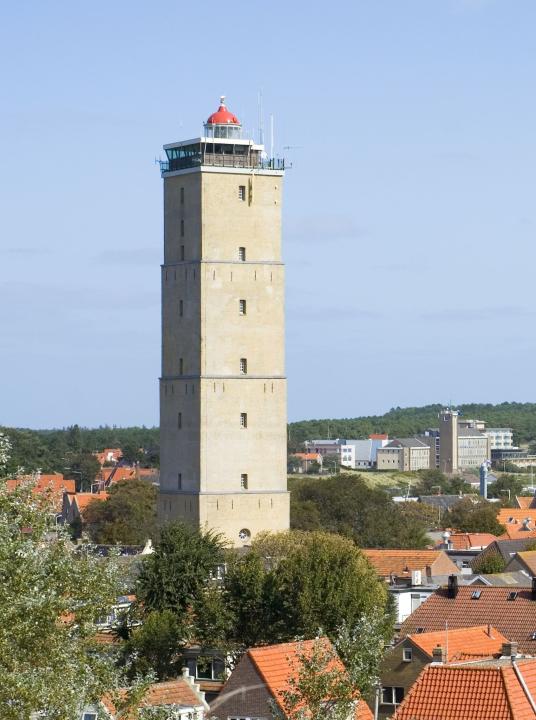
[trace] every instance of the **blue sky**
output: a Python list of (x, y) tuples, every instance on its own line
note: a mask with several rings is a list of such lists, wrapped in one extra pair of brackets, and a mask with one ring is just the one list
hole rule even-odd
[(284, 254), (287, 265), (287, 365), (290, 419), (354, 416), (432, 402), (536, 400), (532, 373), (536, 348), (534, 286), (536, 136), (536, 4), (531, 0), (339, 0), (330, 3), (280, 2), (187, 3), (164, 1), (23, 2), (4, 4), (0, 26), (2, 107), (0, 133), (0, 424), (34, 427), (157, 423), (160, 350), (159, 265), (162, 255), (162, 184), (154, 162), (164, 143), (195, 136), (223, 92), (231, 108), (253, 132), (257, 125), (257, 92), (262, 89), (266, 119), (274, 113), (276, 148), (298, 146), (285, 153), (294, 165), (285, 178)]

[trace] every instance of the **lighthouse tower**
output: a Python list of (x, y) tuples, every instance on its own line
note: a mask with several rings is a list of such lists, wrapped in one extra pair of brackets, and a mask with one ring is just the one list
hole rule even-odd
[(264, 147), (242, 137), (241, 123), (225, 106), (223, 96), (217, 111), (206, 120), (203, 136), (163, 146), (168, 160), (160, 164), (164, 183), (164, 263), (162, 267), (162, 375), (160, 385), (161, 471), (158, 515), (161, 521), (182, 520), (204, 529), (219, 531), (235, 546), (248, 544), (259, 531), (289, 528), (289, 498), (286, 479), (286, 384), (284, 364), (284, 268), (281, 258), (281, 204), (284, 161), (266, 158)]

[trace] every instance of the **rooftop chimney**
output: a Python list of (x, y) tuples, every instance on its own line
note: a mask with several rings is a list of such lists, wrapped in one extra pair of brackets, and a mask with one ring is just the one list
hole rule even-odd
[(446, 655), (445, 651), (443, 647), (438, 645), (432, 649), (432, 661), (435, 663), (446, 663)]
[(448, 580), (448, 589), (447, 594), (449, 598), (453, 599), (457, 597), (458, 591), (458, 579), (456, 575), (449, 575)]
[(517, 656), (518, 644), (519, 643), (511, 641), (512, 642), (502, 643), (501, 653), (503, 657), (510, 657), (514, 658)]

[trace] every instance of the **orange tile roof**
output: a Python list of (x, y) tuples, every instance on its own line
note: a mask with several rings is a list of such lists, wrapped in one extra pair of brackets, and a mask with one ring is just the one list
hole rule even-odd
[(516, 524), (523, 524), (524, 519), (529, 519), (533, 528), (536, 522), (536, 510), (528, 508), (501, 508), (497, 516), (498, 521), (503, 525)]
[[(394, 720), (534, 720), (536, 714), (512, 666), (496, 663), (490, 663), (480, 666), (429, 665), (425, 668), (395, 713)], [(534, 699), (536, 691), (536, 660), (518, 661), (517, 666), (530, 694)]]
[(369, 439), (376, 440), (387, 440), (388, 438), (388, 434), (377, 433), (373, 433), (369, 435)]
[(501, 653), (502, 645), (509, 640), (497, 630), (487, 625), (483, 625), (468, 628), (453, 629), (422, 633), (412, 634), (407, 637), (411, 642), (432, 658), (432, 650), (439, 645), (446, 651), (448, 650), (448, 662), (481, 658), (488, 658)]
[[(455, 598), (449, 598), (447, 588), (441, 588), (427, 598), (401, 625), (400, 633), (401, 637), (417, 633), (418, 629), (422, 628), (421, 632), (444, 631), (446, 621), (450, 629), (474, 627), (489, 623), (511, 641), (518, 642), (520, 652), (536, 656), (536, 640), (532, 638), (536, 630), (536, 600), (533, 600), (530, 587), (472, 586), (460, 586)], [(480, 591), (478, 598), (473, 595)], [(531, 580), (527, 577), (527, 586)]]
[[(289, 678), (297, 678), (300, 664), (300, 657), (313, 652), (315, 640), (309, 640), (300, 642), (283, 643), (271, 646), (248, 649), (248, 654), (256, 667), (266, 686), (283, 711), (284, 711), (285, 700), (284, 693), (292, 689), (289, 683)], [(372, 714), (365, 701), (359, 701), (356, 713), (356, 720), (372, 720)], [(331, 642), (326, 638), (322, 638), (327, 648), (332, 649)], [(334, 661), (339, 668), (344, 669), (342, 662), (338, 658)]]
[[(150, 685), (146, 693), (140, 703), (138, 707), (156, 707), (168, 705), (176, 705), (186, 707), (199, 707), (203, 705), (201, 698), (196, 694), (195, 690), (187, 679), (183, 678), (178, 679), (165, 682), (161, 682)], [(114, 716), (117, 711), (113, 702), (109, 697), (103, 697), (102, 702), (106, 709)], [(128, 715), (124, 720), (138, 718), (138, 713)]]
[(519, 509), (529, 509), (534, 507), (535, 499), (536, 499), (534, 495), (529, 496), (515, 496), (515, 500)]
[(399, 576), (407, 575), (414, 570), (422, 570), (431, 565), (445, 554), (440, 550), (421, 550), (379, 549), (362, 549), (361, 551), (381, 577), (387, 577), (392, 574)]
[(294, 456), (302, 460), (317, 460), (322, 456), (318, 453), (317, 453), (311, 452), (313, 453), (295, 453)]
[(13, 490), (18, 487), (27, 483), (35, 483), (32, 489), (32, 494), (39, 495), (50, 495), (57, 510), (61, 510), (62, 500), (64, 492), (75, 493), (75, 480), (64, 478), (63, 474), (40, 474), (36, 479), (32, 476), (26, 476), (14, 479), (8, 479), (6, 485), (8, 490)]
[(82, 513), (86, 509), (90, 502), (94, 501), (104, 501), (109, 497), (108, 493), (104, 492), (94, 493), (85, 492), (83, 493), (77, 493), (72, 497), (72, 501), (76, 502), (79, 512)]
[(452, 533), (449, 538), (449, 549), (460, 550), (483, 549), (496, 540), (497, 540), (497, 536), (487, 533), (461, 533)]

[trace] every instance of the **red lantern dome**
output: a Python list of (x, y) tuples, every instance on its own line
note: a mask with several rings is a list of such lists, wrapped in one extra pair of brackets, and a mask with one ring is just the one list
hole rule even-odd
[(238, 118), (227, 109), (224, 101), (226, 96), (221, 96), (220, 101), (220, 105), (217, 111), (210, 116), (207, 121), (207, 125), (212, 125), (216, 124), (221, 125), (231, 124), (236, 125), (240, 125)]

